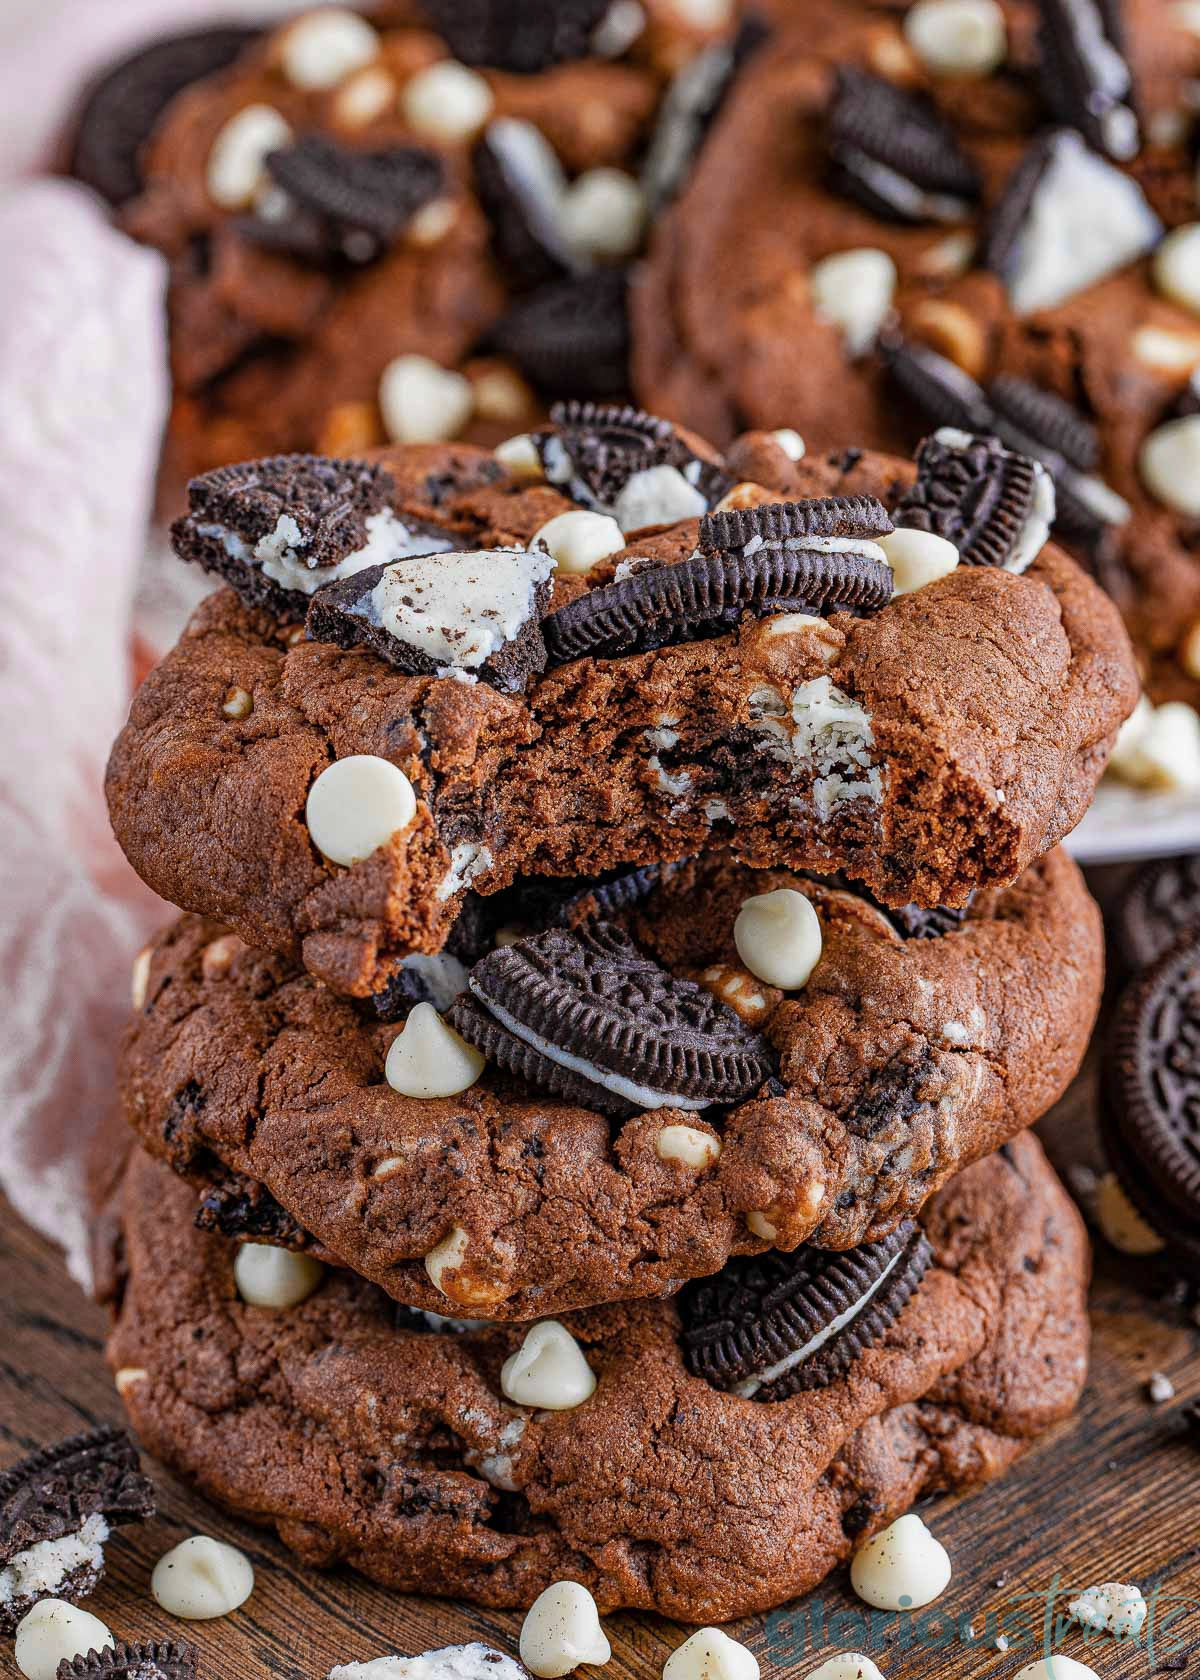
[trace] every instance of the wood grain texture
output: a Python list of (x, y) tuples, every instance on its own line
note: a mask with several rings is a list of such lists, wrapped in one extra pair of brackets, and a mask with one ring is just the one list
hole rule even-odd
[[(952, 1556), (955, 1578), (934, 1609), (983, 1635), (988, 1611), (1002, 1617), (995, 1629), (1036, 1622), (1047, 1588), (1078, 1588), (1110, 1578), (1159, 1589), (1159, 1624), (1169, 1595), (1175, 1616), (1155, 1647), (1085, 1640), (1072, 1628), (1059, 1647), (1114, 1680), (1171, 1669), (1200, 1674), (1200, 1446), (1186, 1435), (1181, 1404), (1200, 1395), (1200, 1334), (1190, 1302), (1166, 1299), (1157, 1265), (1100, 1252), (1093, 1291), (1094, 1339), (1091, 1379), (1078, 1414), (1035, 1448), (1005, 1481), (978, 1493), (932, 1503), (923, 1513)], [(191, 1635), (201, 1647), (202, 1673), (212, 1680), (322, 1680), (333, 1663), (478, 1639), (514, 1650), (520, 1618), (391, 1594), (347, 1573), (304, 1573), (275, 1540), (228, 1519), (158, 1467), (153, 1467), (162, 1514), (148, 1526), (120, 1532), (109, 1548), (109, 1572), (89, 1606), (124, 1638)], [(122, 1416), (103, 1357), (105, 1315), (78, 1295), (54, 1251), (9, 1215), (0, 1232), (0, 1462), (7, 1463), (45, 1441)], [(1007, 1675), (1042, 1654), (1041, 1639), (1000, 1652), (990, 1643), (906, 1646), (894, 1617), (889, 1637), (868, 1639), (843, 1571), (787, 1613), (746, 1623), (738, 1631), (758, 1654), (765, 1673), (806, 1674), (834, 1649), (868, 1649), (888, 1677), (958, 1680)], [(246, 1606), (224, 1621), (182, 1625), (163, 1614), (148, 1595), (148, 1573), (161, 1552), (191, 1532), (206, 1532), (244, 1546), (256, 1564), (257, 1588)], [(624, 1614), (609, 1619), (612, 1680), (653, 1680), (684, 1631), (652, 1616)], [(1085, 1158), (1092, 1144), (1093, 1072), (1089, 1069), (1042, 1130), (1058, 1163)], [(825, 1632), (804, 1650), (794, 1643), (801, 1617), (819, 1598), (825, 1609)], [(1172, 1378), (1178, 1397), (1161, 1407), (1149, 1402), (1144, 1383), (1157, 1370)], [(829, 1626), (839, 1610), (853, 1619)]]

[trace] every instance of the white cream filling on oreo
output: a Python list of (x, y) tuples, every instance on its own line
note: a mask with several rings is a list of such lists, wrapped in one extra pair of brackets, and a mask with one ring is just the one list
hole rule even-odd
[(614, 1071), (599, 1066), (567, 1051), (532, 1031), (502, 1006), (472, 986), (472, 990), (489, 1013), (516, 1037), (558, 1065), (646, 1110), (670, 1107), (699, 1110), (710, 1106), (712, 1099), (691, 1097), (655, 1090)]
[(732, 1391), (741, 1398), (752, 1398), (762, 1387), (770, 1384), (803, 1362), (819, 1349), (832, 1337), (855, 1319), (872, 1299), (907, 1252), (907, 1247), (902, 1247), (888, 1262), (878, 1277), (860, 1297), (801, 1346), (771, 1366), (755, 1373), (736, 1386)]
[(546, 552), (515, 549), (492, 549), (400, 558), (391, 563), (370, 592), (349, 610), (435, 662), (441, 671), (475, 671), (517, 637), (537, 614), (537, 589), (554, 573), (554, 558)]
[(851, 553), (888, 567), (886, 553), (878, 543), (862, 537), (814, 536), (798, 536), (775, 540), (756, 534), (739, 550), (746, 559), (765, 549), (783, 551), (811, 551), (825, 553)]
[[(1034, 469), (1035, 479), (1033, 499), (1012, 552), (1002, 568), (1018, 575), (1025, 572), (1047, 542), (1057, 511), (1056, 496), (1052, 476), (1040, 461), (1028, 457)], [(941, 427), (934, 434), (935, 440), (947, 448), (965, 450), (974, 440), (974, 435), (953, 427)]]
[(0, 1605), (10, 1608), (53, 1596), (69, 1577), (84, 1567), (99, 1575), (103, 1569), (104, 1559), (103, 1546), (111, 1534), (104, 1515), (96, 1513), (87, 1517), (79, 1529), (58, 1539), (41, 1541), (14, 1556), (0, 1571)]
[(878, 197), (899, 213), (915, 221), (963, 222), (971, 218), (973, 208), (968, 200), (951, 194), (927, 191), (890, 166), (875, 159), (857, 147), (839, 146), (839, 161)]
[(1136, 260), (1155, 245), (1163, 229), (1138, 184), (1088, 147), (1074, 130), (1062, 130), (1055, 136), (1053, 152), (1034, 190), (1016, 248), (1016, 265), (1007, 283), (1011, 303), (1017, 314), (1026, 315), (1058, 306), (1074, 295)]
[(666, 92), (641, 172), (643, 191), (652, 210), (658, 209), (675, 194), (686, 175), (702, 135), (706, 115), (713, 109), (734, 68), (733, 50), (727, 43), (716, 43), (695, 54), (672, 79)]
[(330, 1670), (328, 1680), (528, 1680), (525, 1669), (512, 1658), (480, 1642), (429, 1651), (413, 1657), (393, 1655), (336, 1666)]
[(413, 974), (424, 987), (435, 1009), (442, 1014), (467, 986), (467, 969), (457, 958), (446, 952), (435, 954), (414, 953), (404, 958), (400, 965), (402, 970)]
[(367, 543), (332, 566), (317, 566), (302, 558), (306, 541), (295, 519), (287, 513), (280, 515), (273, 530), (251, 547), (239, 534), (220, 523), (197, 524), (197, 534), (220, 541), (231, 558), (261, 568), (263, 574), (284, 588), (310, 595), (325, 585), (374, 566), (406, 557), (450, 549), (451, 538), (441, 541), (427, 533), (415, 533), (390, 509), (383, 509), (366, 519)]
[(486, 131), (486, 141), (496, 154), (509, 184), (533, 223), (532, 231), (537, 239), (556, 255), (564, 255), (569, 247), (563, 220), (563, 208), (568, 188), (567, 178), (556, 152), (543, 132), (533, 123), (523, 118), (501, 117), (490, 122)]
[(793, 690), (789, 704), (778, 690), (765, 684), (749, 695), (749, 727), (764, 737), (763, 750), (791, 766), (794, 774), (810, 767), (813, 772), (812, 803), (819, 819), (826, 822), (841, 804), (864, 798), (877, 805), (883, 797), (882, 771), (873, 761), (874, 736), (868, 712), (832, 683), (828, 675), (813, 679)]
[(450, 868), (435, 890), (435, 898), (442, 903), (470, 884), (492, 865), (493, 855), (489, 848), (478, 842), (461, 842), (452, 847)]

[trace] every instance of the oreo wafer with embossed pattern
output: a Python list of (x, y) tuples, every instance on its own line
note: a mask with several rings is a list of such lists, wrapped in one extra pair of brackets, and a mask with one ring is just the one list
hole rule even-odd
[(1030, 457), (1007, 450), (994, 436), (979, 436), (944, 427), (921, 444), (917, 454), (917, 477), (893, 510), (896, 526), (931, 531), (956, 545), (961, 564), (1000, 567), (1018, 573), (1025, 571), (1047, 541), (1055, 513), (1054, 485), (1045, 466)]
[(278, 212), (243, 218), (239, 225), (256, 242), (318, 264), (341, 260), (362, 264), (374, 260), (400, 236), (418, 209), (446, 190), (446, 171), (437, 153), (418, 146), (397, 146), (375, 151), (355, 150), (323, 135), (311, 134), (268, 154), (264, 164), (279, 192)]
[(731, 1259), (717, 1276), (686, 1283), (678, 1298), (682, 1345), (688, 1369), (717, 1388), (764, 1402), (778, 1402), (800, 1392), (825, 1387), (845, 1372), (896, 1320), (932, 1260), (932, 1250), (923, 1232), (909, 1220), (884, 1240), (837, 1254), (808, 1246), (794, 1253), (771, 1252)]
[(637, 475), (661, 466), (673, 467), (712, 505), (731, 488), (735, 480), (719, 462), (697, 454), (672, 423), (631, 405), (569, 400), (555, 404), (551, 410), (552, 428), (535, 434), (535, 441), (547, 480), (584, 507), (612, 514), (618, 510), (622, 492)]
[(968, 220), (981, 191), (977, 172), (950, 129), (929, 103), (879, 77), (851, 67), (839, 68), (827, 127), (832, 184), (873, 214), (905, 222), (958, 222)]
[(680, 563), (645, 568), (592, 590), (547, 617), (542, 626), (551, 660), (559, 663), (583, 656), (610, 657), (728, 633), (746, 615), (761, 617), (780, 612), (829, 613), (839, 608), (876, 611), (892, 598), (892, 572), (876, 539), (893, 528), (883, 505), (872, 497), (833, 497), (713, 513), (701, 519), (697, 551)]
[(557, 64), (587, 57), (591, 53), (594, 33), (608, 11), (613, 0), (557, 0), (551, 5), (544, 0), (422, 0), (422, 8), (460, 62), (531, 75)]
[(1184, 933), (1200, 927), (1200, 854), (1159, 859), (1140, 868), (1117, 905), (1114, 920), (1115, 939), (1126, 966), (1135, 973), (1159, 959)]
[(122, 1642), (63, 1660), (57, 1668), (55, 1680), (193, 1680), (197, 1672), (198, 1652), (196, 1645), (183, 1641)]
[(583, 395), (608, 400), (629, 389), (630, 328), (627, 305), (627, 275), (621, 267), (602, 267), (586, 273), (548, 282), (518, 300), (490, 332), (489, 345), (498, 353), (511, 357), (533, 384), (549, 396)]
[(488, 953), (470, 972), (471, 1007), (455, 1007), (448, 1018), (464, 1038), (533, 1084), (554, 1078), (550, 1088), (608, 1112), (615, 1112), (610, 1097), (625, 1105), (621, 1112), (670, 1107), (700, 1110), (714, 1103), (746, 1100), (774, 1073), (774, 1058), (767, 1043), (713, 995), (690, 980), (678, 978), (639, 951), (627, 934), (613, 924), (594, 922), (575, 930), (555, 928)]

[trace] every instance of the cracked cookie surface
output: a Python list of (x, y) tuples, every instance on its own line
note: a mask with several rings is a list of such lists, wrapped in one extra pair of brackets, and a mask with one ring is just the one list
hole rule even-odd
[(564, 1575), (591, 1588), (602, 1611), (629, 1606), (708, 1623), (768, 1608), (805, 1591), (923, 1494), (975, 1485), (1002, 1473), (1039, 1433), (1071, 1411), (1085, 1379), (1087, 1245), (1080, 1218), (1029, 1134), (960, 1174), (921, 1216), (935, 1259), (893, 1326), (829, 1387), (768, 1404), (723, 1393), (687, 1371), (670, 1301), (602, 1307), (572, 1316), (569, 1327), (599, 1381), (593, 1397), (572, 1411), (530, 1412), (501, 1398), (500, 1366), (522, 1339), (518, 1327), (492, 1326), (464, 1334), (430, 1332), (353, 1274), (332, 1272), (302, 1305), (277, 1313), (244, 1306), (236, 1295), (231, 1244), (188, 1228), (188, 1189), (142, 1155), (135, 1156), (123, 1192), (126, 1277), (108, 1353), (142, 1444), (231, 1510), (271, 1528), (309, 1565), (348, 1564), (397, 1589), (449, 1594), (496, 1608), (522, 1607)]
[[(201, 605), (178, 644), (139, 690), (108, 767), (108, 805), (119, 842), (144, 880), (179, 907), (226, 921), (252, 944), (293, 954), (335, 989), (362, 997), (385, 988), (406, 953), (441, 949), (467, 884), (490, 895), (521, 874), (593, 875), (618, 865), (669, 861), (717, 847), (753, 865), (846, 870), (891, 904), (962, 905), (972, 889), (1010, 881), (1080, 820), (1136, 689), (1131, 653), (1114, 608), (1071, 560), (1048, 544), (1023, 574), (969, 565), (866, 616), (747, 618), (731, 633), (619, 657), (574, 659), (531, 679), (524, 694), (400, 671), (368, 649), (303, 639), (304, 596), (290, 625), (221, 591)], [(551, 518), (576, 506), (547, 484), (515, 480), (491, 454), (459, 445), (385, 451), (401, 516), (450, 529), (460, 547), (524, 547)], [(342, 869), (319, 856), (303, 819), (311, 783), (332, 761), (359, 753), (385, 757), (407, 774), (417, 794), (416, 820), (362, 861)], [(762, 500), (873, 496), (893, 507), (913, 477), (912, 464), (854, 450), (792, 462), (766, 434), (747, 435), (728, 460)], [(685, 561), (697, 544), (696, 519), (637, 535), (582, 577), (555, 573), (552, 611), (611, 581), (625, 561)]]
[[(387, 1084), (383, 1068), (398, 1025), (384, 1025), (283, 959), (252, 950), (213, 924), (185, 916), (152, 947), (144, 1000), (123, 1044), (122, 1089), (126, 1113), (141, 1142), (201, 1190), (205, 1224), (298, 1247), (348, 1265), (409, 1305), (470, 1316), (523, 1318), (606, 1300), (661, 1294), (739, 1254), (808, 1241), (843, 1249), (890, 1232), (954, 1174), (1031, 1124), (1056, 1100), (1078, 1067), (1098, 1005), (1102, 968), (1101, 920), (1073, 861), (1055, 850), (1006, 890), (981, 894), (942, 937), (902, 937), (898, 923), (857, 893), (776, 871), (754, 871), (713, 857), (677, 870), (643, 901), (614, 916), (648, 955), (676, 976), (696, 979), (761, 1034), (779, 1068), (748, 1101), (696, 1111), (661, 1106), (616, 1124), (592, 1109), (542, 1093), (494, 1066), (457, 1097), (407, 1098)], [(732, 929), (745, 898), (786, 885), (808, 895), (822, 924), (823, 954), (804, 989), (787, 995), (758, 981), (739, 962)], [(674, 1158), (671, 1137), (687, 1127), (700, 1159)], [(428, 1268), (423, 1261), (450, 1238), (456, 1260)]]

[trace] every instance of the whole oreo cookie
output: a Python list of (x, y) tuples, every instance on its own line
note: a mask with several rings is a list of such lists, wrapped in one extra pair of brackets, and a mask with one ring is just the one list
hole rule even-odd
[(929, 103), (883, 79), (849, 66), (838, 70), (828, 122), (828, 143), (832, 184), (876, 216), (907, 222), (961, 222), (969, 217), (981, 191), (978, 175), (953, 133)]
[(417, 146), (397, 146), (377, 151), (354, 150), (326, 136), (310, 134), (266, 156), (266, 169), (281, 193), (274, 213), (247, 218), (240, 224), (255, 241), (317, 263), (343, 260), (360, 264), (372, 261), (398, 238), (419, 208), (446, 190), (446, 172), (438, 154)]
[(682, 563), (644, 568), (590, 591), (548, 616), (543, 627), (550, 659), (560, 663), (584, 656), (609, 657), (727, 633), (747, 614), (759, 617), (781, 612), (828, 613), (840, 608), (874, 611), (887, 604), (892, 594), (892, 571), (874, 539), (893, 529), (885, 509), (872, 497), (857, 497), (774, 504), (707, 515), (701, 519), (698, 550)]
[(922, 1230), (908, 1220), (885, 1240), (836, 1254), (808, 1246), (792, 1254), (775, 1251), (732, 1259), (716, 1277), (686, 1282), (678, 1298), (684, 1356), (689, 1369), (715, 1387), (764, 1402), (779, 1402), (799, 1392), (822, 1388), (838, 1378), (894, 1323), (932, 1261), (932, 1250)]
[[(74, 1602), (92, 1592), (103, 1571), (103, 1544), (113, 1526), (148, 1519), (156, 1510), (152, 1486), (140, 1469), (138, 1453), (126, 1431), (103, 1427), (37, 1451), (0, 1475), (0, 1630), (10, 1631), (38, 1598), (54, 1596)], [(66, 1563), (54, 1586), (43, 1585), (46, 1569), (26, 1573), (19, 1562), (33, 1547), (54, 1545), (69, 1538), (77, 1542), (78, 1558)]]
[(915, 528), (937, 533), (957, 546), (961, 564), (990, 566), (1022, 573), (1039, 553), (1048, 537), (1055, 511), (1054, 487), (1045, 466), (1031, 458), (1008, 450), (993, 436), (977, 436), (945, 428), (923, 442), (917, 454), (917, 477), (892, 512), (897, 526)]
[(582, 396), (605, 400), (621, 396), (629, 387), (630, 331), (627, 304), (627, 279), (623, 269), (604, 266), (588, 273), (545, 284), (517, 302), (490, 333), (490, 345), (497, 353), (511, 357), (530, 381), (548, 396)]
[(1186, 932), (1200, 927), (1200, 854), (1160, 859), (1141, 868), (1126, 889), (1115, 910), (1114, 929), (1119, 950), (1126, 967), (1136, 973), (1158, 960)]
[(643, 954), (620, 928), (600, 921), (575, 930), (555, 928), (491, 952), (471, 969), (469, 993), (482, 1010), (454, 1007), (449, 1018), (464, 1038), (537, 1085), (543, 1061), (553, 1064), (556, 1076), (571, 1075), (571, 1096), (611, 1113), (612, 1096), (627, 1105), (622, 1112), (663, 1107), (699, 1108), (747, 1099), (774, 1073), (774, 1058), (765, 1040), (747, 1029), (733, 1012), (693, 981), (678, 979)]
[(609, 10), (613, 0), (557, 0), (551, 5), (542, 0), (422, 0), (422, 8), (461, 62), (527, 74), (591, 55), (594, 34)]
[(673, 424), (632, 405), (573, 400), (556, 403), (551, 410), (552, 429), (534, 434), (546, 479), (584, 507), (612, 514), (618, 509), (622, 492), (638, 474), (663, 466), (675, 467), (711, 506), (733, 486), (733, 478), (720, 463), (699, 456), (681, 436)]
[(56, 1672), (56, 1680), (193, 1680), (197, 1673), (198, 1651), (196, 1646), (185, 1641), (137, 1642), (121, 1642), (61, 1661)]
[(1200, 933), (1187, 934), (1127, 987), (1118, 1004), (1110, 1039), (1106, 1099), (1117, 1130), (1125, 1146), (1158, 1198), (1195, 1232), (1200, 1228)]
[(260, 33), (251, 27), (227, 26), (201, 29), (159, 39), (144, 46), (108, 69), (89, 91), (77, 119), (69, 172), (117, 207), (136, 196), (144, 185), (139, 156), (165, 109), (184, 88), (230, 65)]

